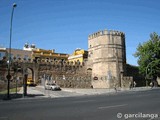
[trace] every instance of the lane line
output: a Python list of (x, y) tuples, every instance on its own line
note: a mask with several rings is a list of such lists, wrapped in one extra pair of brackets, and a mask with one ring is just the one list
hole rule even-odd
[(83, 103), (97, 101), (95, 100), (85, 100), (81, 101), (73, 101), (73, 103)]
[(123, 104), (119, 105), (107, 106), (98, 107), (98, 109), (102, 109), (113, 108), (126, 106), (129, 104)]

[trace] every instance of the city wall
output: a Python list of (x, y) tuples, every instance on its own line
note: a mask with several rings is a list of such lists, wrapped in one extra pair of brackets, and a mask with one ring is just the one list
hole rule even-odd
[[(87, 72), (85, 65), (85, 63), (71, 62), (67, 62), (58, 60), (54, 61), (49, 61), (48, 59), (36, 60), (30, 61), (32, 60), (22, 60), (18, 59), (20, 60), (14, 60), (12, 61), (11, 70), (11, 77), (12, 75), (11, 81), (13, 81), (14, 82), (17, 76), (18, 76), (21, 82), (23, 83), (24, 75), (27, 74), (26, 69), (31, 69), (29, 70), (33, 71), (32, 77), (36, 84), (43, 85), (47, 82), (52, 83), (56, 83), (62, 87), (75, 88), (90, 88), (91, 86), (91, 74)], [(7, 68), (7, 61), (3, 60), (4, 61), (1, 61), (0, 71), (0, 75), (1, 81), (8, 83), (6, 77), (8, 73)]]
[[(118, 89), (118, 84), (119, 84), (116, 78), (112, 76), (111, 78), (108, 78), (108, 76), (101, 77), (101, 78), (97, 80), (93, 80), (92, 76), (91, 75), (92, 71), (86, 67), (86, 63), (75, 63), (71, 62), (53, 61), (51, 62), (43, 60), (37, 60), (37, 62), (29, 60), (28, 61), (24, 60), (16, 60), (12, 62), (11, 71), (12, 78), (11, 79), (12, 82), (15, 82), (17, 75), (22, 84), (23, 82), (23, 78), (25, 73), (25, 69), (29, 68), (29, 69), (33, 70), (33, 78), (36, 84), (43, 85), (46, 83), (44, 82), (56, 83), (62, 87), (71, 88), (96, 88), (100, 86), (102, 87), (100, 88), (106, 88), (106, 85), (108, 88), (112, 88), (117, 87)], [(6, 61), (1, 61), (0, 72), (0, 76), (1, 80), (7, 82), (6, 76), (7, 74), (7, 66)], [(131, 79), (133, 78), (129, 77), (122, 76), (121, 79), (122, 87), (129, 87), (129, 83), (133, 80)]]
[[(87, 88), (91, 87), (96, 88), (102, 88), (125, 87), (129, 87), (129, 82), (133, 81), (133, 77), (127, 77), (126, 70), (126, 54), (125, 39), (125, 35), (123, 32), (111, 30), (103, 30), (92, 34), (88, 36), (88, 59), (83, 62), (71, 62), (58, 60), (54, 60), (48, 57), (46, 58), (48, 59), (38, 58), (38, 57), (33, 60), (29, 59), (28, 60), (19, 58), (20, 59), (13, 59), (11, 72), (13, 77), (15, 74), (15, 72), (17, 72), (15, 68), (18, 66), (18, 69), (22, 69), (19, 72), (19, 77), (20, 75), (23, 80), (23, 75), (28, 73), (23, 72), (27, 69), (30, 69), (33, 73), (32, 77), (35, 82), (35, 83), (43, 85), (46, 81), (49, 82), (55, 82), (61, 86), (64, 87), (83, 88)], [(5, 77), (7, 73), (7, 62), (4, 58), (6, 69), (5, 72), (0, 75), (5, 79), (7, 77)], [(3, 70), (0, 71), (3, 72)]]

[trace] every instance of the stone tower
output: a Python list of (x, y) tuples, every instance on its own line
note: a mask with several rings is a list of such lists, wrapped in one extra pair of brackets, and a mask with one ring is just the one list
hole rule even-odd
[(125, 75), (126, 71), (125, 72), (126, 60), (126, 56), (125, 39), (125, 35), (123, 32), (108, 30), (102, 30), (104, 31), (99, 31), (88, 36), (88, 68), (91, 68), (92, 70), (92, 84), (94, 88), (112, 88), (114, 83), (118, 84), (115, 86), (120, 87), (121, 87), (121, 76), (124, 75)]

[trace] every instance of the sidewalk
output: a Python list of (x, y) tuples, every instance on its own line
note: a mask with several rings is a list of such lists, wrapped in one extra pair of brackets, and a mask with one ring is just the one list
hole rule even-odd
[(121, 92), (125, 92), (129, 91), (127, 92), (132, 91), (142, 91), (151, 90), (151, 88), (149, 87), (137, 87), (132, 89), (126, 88), (118, 88), (117, 90), (113, 89), (106, 88), (100, 89), (86, 89), (72, 88), (62, 88), (63, 91), (72, 92), (81, 93), (79, 94), (88, 95), (92, 95), (105, 94), (110, 93)]
[[(132, 89), (126, 88), (118, 88), (117, 90), (113, 89), (103, 88), (97, 89), (93, 88), (95, 89), (87, 88), (61, 88), (62, 90), (62, 92), (66, 92), (70, 94), (71, 93), (75, 94), (75, 96), (79, 94), (80, 95), (95, 95), (106, 94), (120, 92), (127, 92), (134, 91), (132, 92), (136, 91), (134, 92), (138, 91), (142, 91), (151, 90), (151, 87), (136, 87)], [(36, 86), (36, 88), (43, 89), (44, 89), (44, 86)], [(56, 94), (57, 95), (55, 91), (53, 94)]]
[[(86, 95), (101, 94), (115, 92), (119, 92), (130, 91), (140, 91), (151, 90), (151, 87), (136, 87), (131, 89), (127, 88), (117, 88), (117, 91), (115, 89), (103, 88), (96, 88), (92, 89), (88, 88), (60, 88), (63, 90), (61, 91), (72, 92)], [(27, 93), (31, 94), (44, 95), (44, 86), (38, 86), (34, 87), (27, 87)], [(22, 95), (23, 91), (23, 88), (17, 93), (21, 93)]]
[[(109, 94), (113, 94), (123, 92), (132, 92), (143, 91), (152, 90), (151, 87), (137, 87), (132, 89), (126, 88), (120, 88), (116, 90), (114, 89), (94, 89), (78, 88), (62, 88), (62, 90), (60, 91), (53, 91), (55, 92), (48, 90), (44, 90), (44, 86), (38, 86), (34, 87), (27, 87), (27, 96), (23, 96), (23, 88), (21, 88), (21, 89), (18, 93), (19, 96), (21, 96), (17, 98), (13, 98), (19, 100), (28, 99), (32, 99), (49, 98), (53, 98), (66, 97), (81, 96), (88, 95), (92, 95)], [(160, 89), (160, 88), (152, 88), (155, 89)]]

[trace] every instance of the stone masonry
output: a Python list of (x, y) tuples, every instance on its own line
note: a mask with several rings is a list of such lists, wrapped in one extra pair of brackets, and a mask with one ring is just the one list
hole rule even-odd
[(122, 87), (123, 82), (120, 80), (123, 80), (122, 76), (125, 76), (126, 72), (126, 54), (125, 39), (125, 35), (123, 32), (108, 30), (102, 30), (104, 31), (99, 31), (88, 36), (88, 55), (89, 53), (88, 60), (88, 68), (92, 69), (92, 84), (94, 88), (103, 88)]

